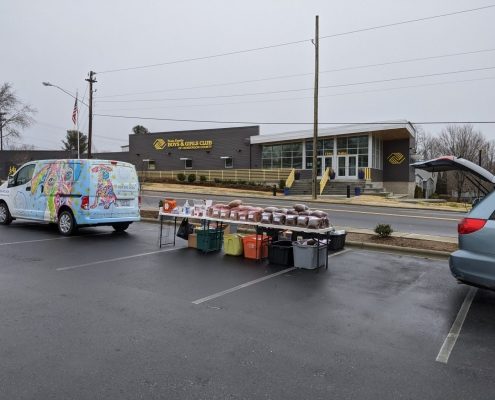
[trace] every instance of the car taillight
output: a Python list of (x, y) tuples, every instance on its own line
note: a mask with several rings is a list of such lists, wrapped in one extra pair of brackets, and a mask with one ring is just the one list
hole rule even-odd
[(459, 222), (458, 227), (458, 233), (461, 234), (469, 234), (477, 231), (483, 228), (486, 223), (486, 220), (482, 219), (472, 218), (464, 218)]
[(81, 201), (81, 208), (85, 210), (88, 210), (89, 208), (89, 196), (82, 196)]

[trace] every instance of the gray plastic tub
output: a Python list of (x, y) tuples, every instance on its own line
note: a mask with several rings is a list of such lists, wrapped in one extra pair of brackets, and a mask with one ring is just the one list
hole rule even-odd
[(317, 244), (309, 245), (304, 242), (293, 242), (294, 265), (296, 268), (309, 269), (314, 269), (325, 266), (326, 248), (326, 242), (320, 242), (319, 247), (319, 265), (317, 265)]

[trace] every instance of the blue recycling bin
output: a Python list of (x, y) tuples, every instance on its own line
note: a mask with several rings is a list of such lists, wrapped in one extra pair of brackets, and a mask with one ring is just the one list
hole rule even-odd
[(356, 186), (354, 190), (355, 194), (355, 196), (360, 196), (361, 194), (361, 188), (358, 186)]
[(289, 195), (289, 189), (288, 187), (284, 187), (283, 192), (285, 196)]

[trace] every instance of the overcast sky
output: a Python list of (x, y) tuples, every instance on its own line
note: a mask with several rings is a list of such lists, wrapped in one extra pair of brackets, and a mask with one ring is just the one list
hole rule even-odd
[[(312, 90), (243, 96), (248, 93), (309, 89), (313, 86), (314, 48), (309, 40), (314, 36), (314, 15), (320, 15), (320, 35), (324, 36), (369, 27), (490, 5), (490, 0), (376, 0), (316, 1), (262, 0), (241, 1), (223, 0), (196, 1), (62, 0), (1, 0), (0, 5), (0, 35), (2, 42), (0, 65), (0, 83), (11, 82), (21, 99), (37, 108), (36, 124), (25, 131), (21, 141), (42, 148), (60, 148), (66, 129), (72, 129), (73, 99), (55, 88), (42, 86), (41, 81), (48, 81), (80, 96), (87, 95), (86, 78), (89, 70), (96, 71), (95, 113), (147, 117), (201, 120), (268, 122), (311, 122), (313, 117)], [(495, 69), (320, 89), (320, 122), (360, 122), (405, 119), (412, 121), (495, 120)], [(320, 40), (320, 71), (449, 54), (495, 49), (495, 7), (484, 10), (398, 26), (324, 39)], [(333, 86), (377, 80), (495, 67), (495, 50), (473, 54), (324, 73), (320, 76), (320, 86)], [(94, 144), (98, 151), (115, 150), (128, 142), (128, 135), (135, 124), (142, 124), (152, 131), (211, 128), (230, 125), (200, 123), (94, 117)], [(160, 63), (266, 46), (305, 39), (303, 43), (228, 56), (127, 71), (102, 73), (107, 70)], [(300, 128), (286, 125), (261, 125), (261, 133), (287, 132)], [(186, 88), (301, 74), (302, 76), (202, 88)], [(87, 133), (87, 109), (80, 105), (80, 129)], [(488, 138), (495, 139), (495, 125), (478, 125)], [(163, 92), (106, 97), (116, 95), (159, 90)], [(427, 131), (438, 132), (443, 126), (427, 126)], [(131, 102), (127, 100), (165, 99), (170, 100)], [(207, 98), (234, 95), (242, 96)]]

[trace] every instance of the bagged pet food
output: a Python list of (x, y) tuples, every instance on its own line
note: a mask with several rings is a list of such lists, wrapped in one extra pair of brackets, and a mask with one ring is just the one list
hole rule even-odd
[(286, 214), (289, 215), (297, 215), (299, 214), (298, 211), (289, 209), (290, 210), (287, 210)]
[(293, 206), (294, 210), (295, 210), (299, 212), (308, 210), (309, 209), (308, 206), (307, 206), (303, 204), (296, 204)]
[(261, 213), (261, 218), (260, 222), (266, 224), (270, 224), (272, 223), (272, 219), (273, 215), (271, 212), (265, 212)]
[(321, 218), (326, 217), (329, 215), (326, 212), (318, 210), (313, 210), (315, 211), (311, 211), (309, 215), (312, 216), (318, 217)]
[(242, 204), (242, 200), (238, 199), (234, 200), (232, 200), (228, 205), (229, 208), (234, 208), (238, 207)]
[(286, 216), (286, 219), (285, 224), (289, 226), (295, 226), (297, 225), (297, 221), (298, 215), (297, 215), (290, 214)]
[(308, 219), (307, 227), (311, 229), (320, 229), (321, 227), (322, 222), (322, 218), (317, 217), (313, 216), (309, 216)]
[(304, 216), (309, 216), (310, 214), (310, 212), (308, 211), (302, 211), (297, 215)]
[(222, 209), (221, 208), (217, 208), (213, 207), (212, 213), (211, 217), (214, 218), (220, 218)]
[(252, 211), (248, 211), (247, 220), (249, 222), (260, 222), (261, 220), (262, 212), (258, 210), (250, 210)]
[(220, 211), (220, 218), (224, 219), (228, 219), (230, 216), (230, 208), (222, 208)]
[(277, 212), (278, 210), (278, 208), (277, 207), (269, 206), (271, 207), (267, 207), (262, 211), (272, 213), (274, 212)]
[(272, 223), (275, 225), (284, 225), (286, 221), (286, 215), (280, 212), (274, 212), (276, 213), (272, 213)]
[(238, 220), (239, 219), (239, 215), (240, 211), (239, 208), (232, 208), (230, 211), (230, 219), (234, 220)]
[(240, 221), (247, 222), (248, 215), (249, 211), (245, 210), (240, 210), (238, 213), (238, 220)]
[(309, 217), (307, 216), (298, 216), (297, 219), (297, 226), (305, 228), (307, 227)]

